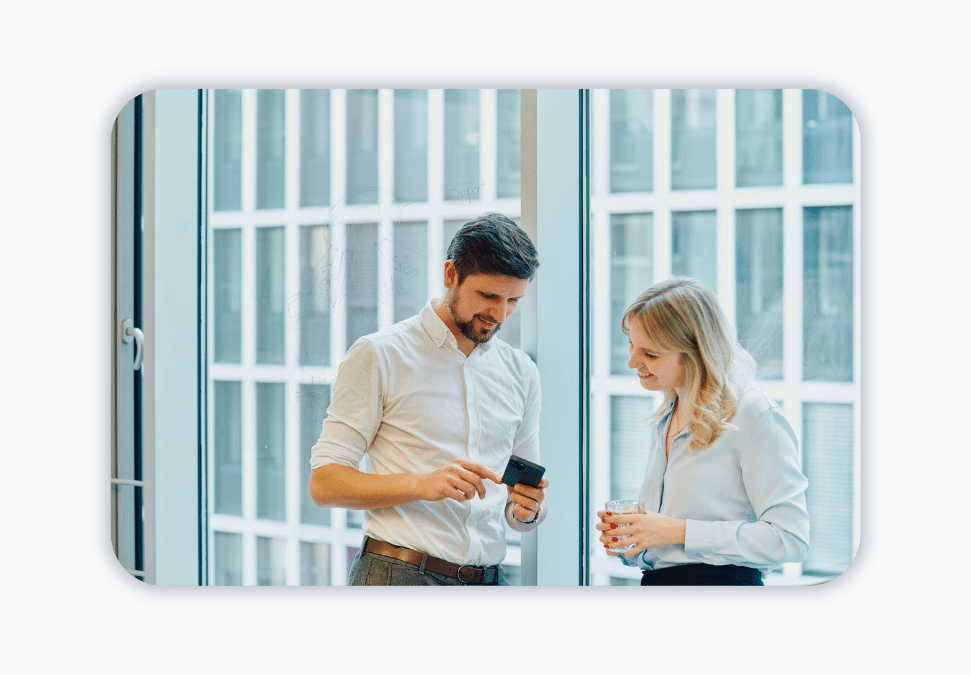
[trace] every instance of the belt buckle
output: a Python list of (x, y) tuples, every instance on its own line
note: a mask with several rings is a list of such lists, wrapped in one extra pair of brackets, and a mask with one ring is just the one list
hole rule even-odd
[(473, 570), (473, 574), (478, 569), (484, 577), (484, 569), (473, 565), (463, 564), (458, 569), (456, 573), (456, 577), (462, 584), (469, 585), (477, 585), (481, 584), (481, 579), (478, 584), (473, 580), (466, 581), (462, 577), (462, 569), (467, 568)]

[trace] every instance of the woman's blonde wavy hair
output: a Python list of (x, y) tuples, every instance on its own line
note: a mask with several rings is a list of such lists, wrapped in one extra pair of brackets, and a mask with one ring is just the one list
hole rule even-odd
[[(740, 397), (754, 379), (756, 367), (755, 360), (739, 343), (735, 333), (711, 290), (697, 280), (686, 277), (674, 277), (652, 286), (642, 293), (625, 312), (621, 327), (625, 334), (629, 333), (630, 322), (636, 320), (650, 341), (663, 352), (678, 352), (685, 370), (686, 406), (691, 450), (706, 448), (731, 426)], [(676, 390), (665, 390), (665, 400), (651, 420), (659, 421), (677, 398)]]

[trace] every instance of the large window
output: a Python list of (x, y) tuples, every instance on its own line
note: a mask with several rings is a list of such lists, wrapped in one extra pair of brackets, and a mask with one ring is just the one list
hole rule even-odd
[[(661, 398), (640, 388), (627, 366), (627, 340), (620, 330), (620, 315), (639, 293), (653, 283), (672, 275), (694, 276), (714, 290), (739, 332), (740, 340), (758, 359), (758, 387), (779, 402), (799, 438), (804, 471), (810, 483), (807, 499), (812, 520), (809, 558), (802, 564), (787, 564), (767, 584), (812, 584), (842, 573), (853, 559), (858, 542), (860, 425), (859, 324), (859, 180), (854, 159), (859, 155), (852, 117), (843, 104), (825, 92), (793, 90), (612, 90), (593, 93), (592, 268), (591, 310), (594, 342), (591, 375), (591, 513), (609, 499), (637, 497), (644, 469), (647, 420)], [(636, 584), (637, 572), (606, 555), (594, 536), (590, 551), (592, 585)], [(597, 355), (609, 348), (609, 361)]]
[[(216, 585), (341, 585), (362, 539), (361, 511), (314, 506), (307, 491), (310, 450), (319, 435), (339, 363), (355, 339), (413, 315), (441, 291), (446, 246), (462, 222), (490, 210), (528, 222), (527, 199), (565, 208), (553, 218), (540, 212), (539, 281), (556, 279), (542, 291), (545, 326), (516, 312), (499, 336), (530, 353), (544, 373), (565, 369), (561, 354), (576, 347), (575, 317), (554, 309), (552, 298), (584, 297), (590, 325), (589, 380), (562, 386), (544, 374), (544, 427), (573, 427), (589, 411), (589, 457), (582, 456), (583, 440), (542, 452), (576, 453), (589, 514), (609, 498), (635, 497), (644, 471), (646, 419), (660, 401), (632, 376), (619, 318), (635, 296), (654, 282), (675, 274), (695, 276), (714, 290), (758, 364), (758, 386), (780, 404), (798, 436), (812, 522), (809, 558), (769, 577), (770, 584), (808, 584), (839, 575), (853, 559), (859, 538), (860, 372), (860, 198), (858, 134), (848, 109), (827, 93), (796, 90), (601, 90), (590, 93), (590, 174), (581, 199), (557, 199), (556, 190), (523, 170), (519, 158), (533, 150), (569, 184), (579, 174), (580, 152), (555, 157), (548, 148), (581, 138), (566, 129), (528, 140), (528, 110), (548, 121), (558, 112), (512, 90), (216, 90), (202, 93), (206, 115), (206, 214), (203, 325), (206, 357), (199, 428), (203, 430), (204, 540), (199, 555), (207, 567), (199, 578)], [(593, 585), (635, 584), (637, 572), (606, 556), (592, 534), (576, 555)], [(531, 576), (520, 566), (538, 542), (508, 530), (506, 568), (514, 583)], [(584, 248), (555, 229), (581, 222), (588, 215), (589, 266), (563, 254)], [(115, 484), (120, 499), (143, 487), (140, 479)], [(570, 483), (558, 480), (559, 498), (581, 502)], [(561, 92), (544, 105), (577, 104)], [(543, 527), (558, 533), (577, 523), (551, 522)], [(173, 236), (169, 255), (187, 255)], [(574, 207), (589, 198), (589, 214)], [(181, 299), (165, 309), (177, 313)]]
[[(362, 512), (315, 506), (308, 495), (310, 450), (320, 434), (337, 368), (347, 348), (359, 337), (416, 314), (441, 287), (445, 248), (462, 222), (493, 209), (519, 220), (519, 90), (217, 90), (210, 93), (211, 157), (213, 192), (209, 216), (211, 241), (209, 404), (211, 581), (216, 584), (344, 585), (348, 566), (361, 542)], [(509, 529), (508, 577), (518, 581), (519, 535)], [(501, 337), (516, 346), (520, 343), (518, 314), (502, 328)], [(255, 164), (239, 160), (253, 155)]]

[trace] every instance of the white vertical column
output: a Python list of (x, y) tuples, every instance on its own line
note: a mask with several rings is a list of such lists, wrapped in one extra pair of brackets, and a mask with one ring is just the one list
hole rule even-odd
[(146, 581), (159, 585), (198, 585), (200, 577), (199, 560), (200, 517), (199, 482), (199, 446), (198, 299), (199, 295), (198, 250), (200, 227), (198, 156), (199, 90), (162, 90), (144, 95), (144, 170), (143, 174), (144, 252), (143, 295), (144, 304), (145, 366), (143, 419), (146, 531)]
[(577, 273), (581, 268), (581, 235), (584, 215), (581, 211), (583, 186), (578, 178), (581, 153), (580, 133), (582, 118), (579, 92), (575, 90), (539, 90), (536, 99), (536, 191), (535, 204), (539, 255), (558, 264), (540, 268), (537, 277), (537, 363), (542, 381), (543, 399), (540, 433), (542, 457), (551, 485), (547, 495), (549, 516), (537, 530), (537, 584), (576, 586), (582, 582), (582, 537), (585, 494), (582, 471), (582, 451), (583, 370), (586, 366), (581, 348), (581, 329), (583, 318), (583, 289), (579, 287)]

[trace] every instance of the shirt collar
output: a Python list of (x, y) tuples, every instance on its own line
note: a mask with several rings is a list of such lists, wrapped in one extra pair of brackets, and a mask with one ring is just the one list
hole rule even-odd
[[(426, 332), (439, 349), (446, 342), (458, 349), (457, 340), (449, 328), (441, 319), (434, 310), (434, 306), (440, 302), (440, 297), (429, 301), (422, 310), (420, 314), (420, 320), (423, 327)], [(490, 341), (482, 344), (477, 344), (472, 353), (475, 354), (477, 350), (487, 351), (493, 347), (491, 339)]]

